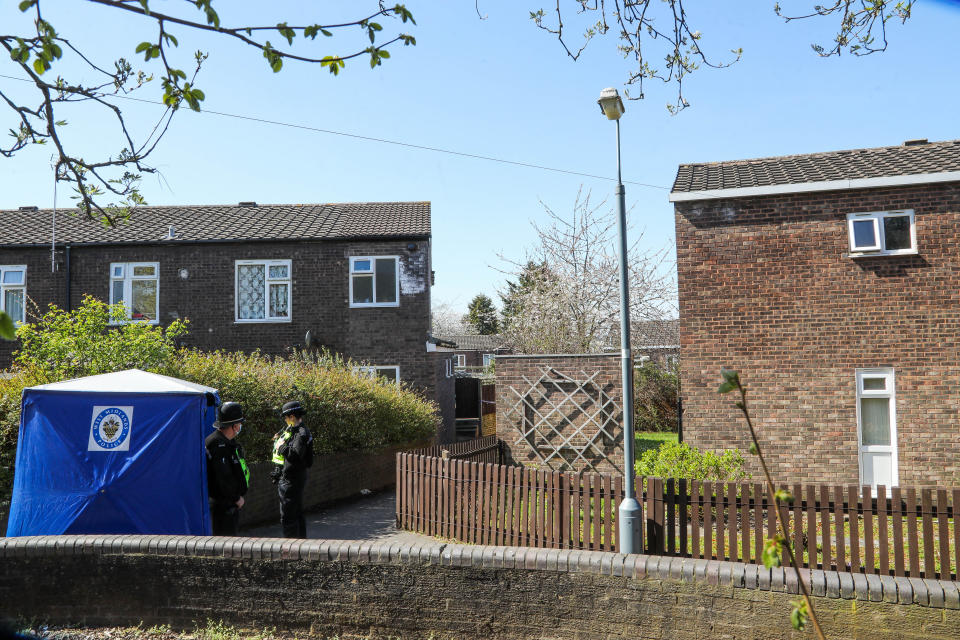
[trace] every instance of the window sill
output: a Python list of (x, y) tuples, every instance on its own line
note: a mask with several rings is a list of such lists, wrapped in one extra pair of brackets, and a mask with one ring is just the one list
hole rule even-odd
[(108, 326), (113, 327), (118, 327), (133, 324), (137, 324), (158, 325), (160, 321), (156, 320), (151, 321), (133, 320), (127, 320), (125, 321), (113, 321), (108, 323)]
[(395, 303), (351, 303), (349, 308), (396, 308), (400, 306), (399, 302)]
[(288, 323), (292, 322), (292, 318), (279, 318), (277, 319), (235, 319), (234, 324), (265, 324)]
[(884, 252), (883, 251), (861, 252), (850, 252), (844, 255), (845, 257), (853, 259), (864, 258), (888, 257), (909, 256), (919, 255), (918, 250), (910, 250), (908, 251)]

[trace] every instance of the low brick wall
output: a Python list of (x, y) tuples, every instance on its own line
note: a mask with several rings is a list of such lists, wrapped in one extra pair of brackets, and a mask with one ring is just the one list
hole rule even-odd
[[(787, 620), (797, 586), (789, 572), (736, 563), (577, 551), (433, 544), (422, 547), (380, 543), (162, 536), (54, 536), (0, 539), (0, 606), (3, 614), (56, 624), (95, 626), (168, 624), (185, 630), (212, 618), (245, 629), (270, 628), (329, 637), (451, 637), (584, 639), (589, 638), (673, 639), (734, 638), (794, 639), (813, 635), (793, 633)], [(960, 637), (960, 593), (955, 582), (871, 577), (855, 581), (849, 574), (815, 571), (804, 573), (826, 632), (830, 638), (944, 639)]]
[[(427, 446), (428, 442), (393, 446), (376, 452), (354, 451), (338, 452), (315, 456), (313, 465), (310, 469), (304, 499), (304, 506), (308, 509), (360, 494), (363, 489), (374, 491), (394, 485), (396, 481), (396, 452)], [(251, 480), (244, 506), (241, 510), (241, 527), (279, 519), (279, 504), (277, 490), (269, 478), (274, 464), (268, 462), (251, 464)]]

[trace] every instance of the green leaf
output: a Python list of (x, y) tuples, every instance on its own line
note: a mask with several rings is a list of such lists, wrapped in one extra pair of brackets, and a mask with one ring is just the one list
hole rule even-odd
[(764, 546), (762, 554), (762, 561), (765, 567), (769, 569), (781, 566), (781, 558), (780, 554), (781, 548), (781, 543), (778, 535), (776, 538), (767, 540)]
[(13, 320), (6, 312), (0, 312), (0, 338), (11, 340), (15, 338), (16, 330)]
[(749, 447), (749, 450), (750, 454), (755, 455), (759, 455), (759, 448), (758, 448), (756, 443), (751, 443)]
[(24, 0), (19, 4), (19, 8), (22, 13), (26, 11), (36, 4), (37, 0)]
[(791, 504), (794, 502), (794, 498), (791, 492), (785, 489), (780, 489), (775, 492), (775, 498), (778, 502), (787, 504)]
[(178, 40), (171, 34), (164, 32), (163, 35), (164, 38), (168, 44), (172, 44), (174, 47), (178, 46)]
[(739, 381), (738, 372), (732, 369), (722, 368), (721, 370), (721, 374), (724, 380), (736, 386), (739, 385)]
[(729, 382), (723, 382), (718, 388), (718, 393), (723, 394), (728, 393), (736, 388)]
[(42, 75), (49, 67), (46, 61), (39, 57), (34, 60), (33, 65), (34, 69), (38, 75)]
[(807, 603), (802, 599), (792, 601), (793, 607), (790, 618), (791, 624), (795, 630), (800, 631), (804, 630), (809, 617)]
[(140, 53), (149, 49), (152, 45), (152, 43), (144, 41), (137, 45), (136, 50), (135, 48), (135, 53)]

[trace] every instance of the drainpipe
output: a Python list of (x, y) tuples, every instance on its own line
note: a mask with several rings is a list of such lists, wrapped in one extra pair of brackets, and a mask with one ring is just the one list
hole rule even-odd
[(71, 305), (71, 247), (68, 243), (65, 247), (65, 288), (66, 302), (65, 307), (68, 312), (72, 310)]

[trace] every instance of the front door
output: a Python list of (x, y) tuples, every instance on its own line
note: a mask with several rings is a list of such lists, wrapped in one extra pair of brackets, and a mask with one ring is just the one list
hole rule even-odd
[(860, 479), (861, 485), (869, 485), (874, 488), (878, 485), (897, 486), (898, 480), (896, 436), (896, 411), (894, 377), (893, 369), (864, 369), (857, 371), (857, 409)]

